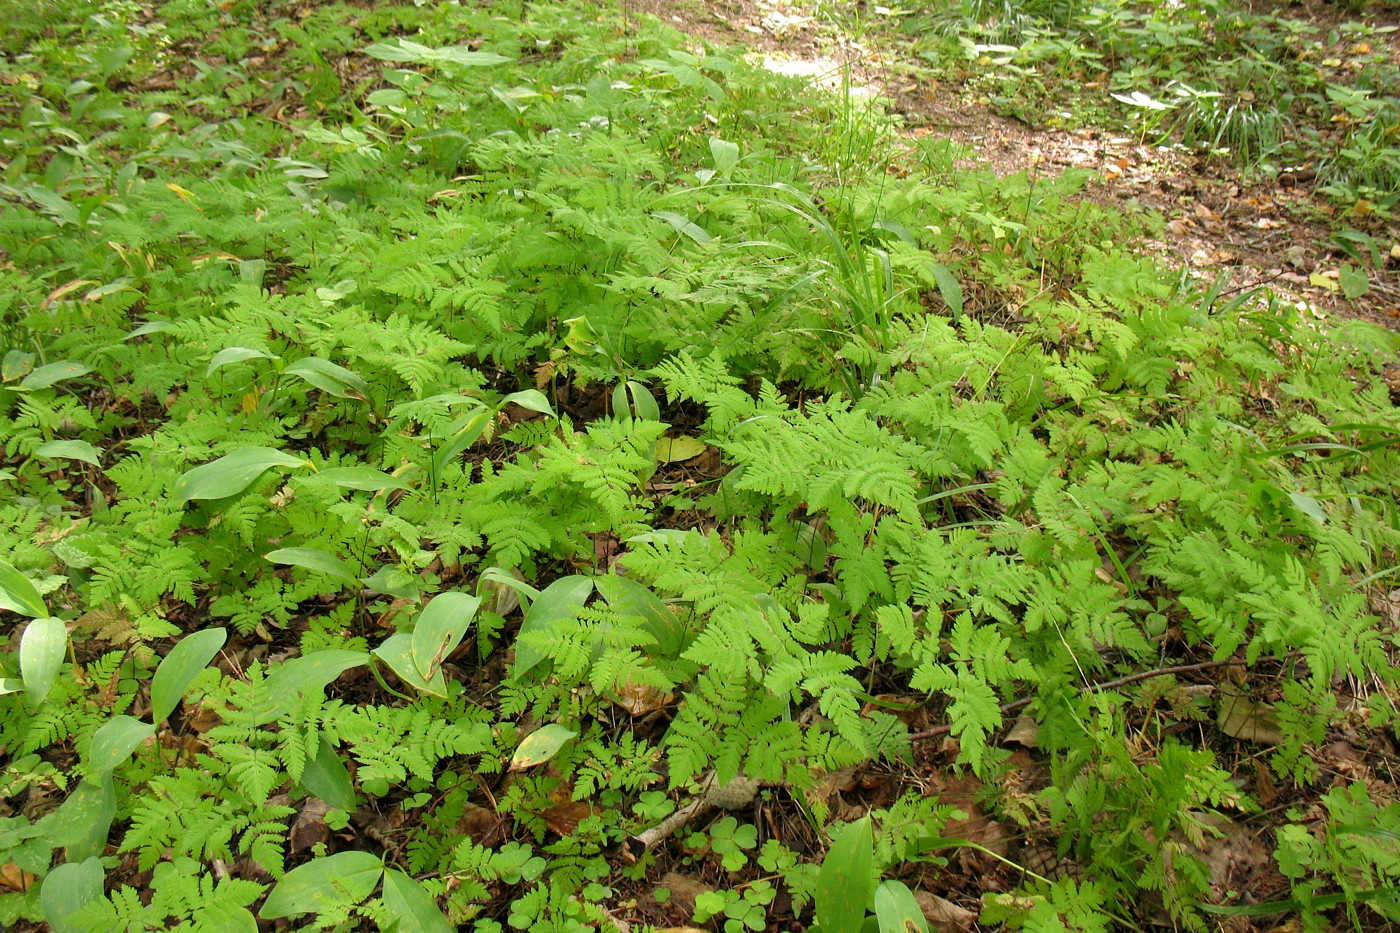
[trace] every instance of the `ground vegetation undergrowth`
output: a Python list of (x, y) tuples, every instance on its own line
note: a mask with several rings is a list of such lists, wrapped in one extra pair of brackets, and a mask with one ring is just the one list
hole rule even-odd
[(0, 660), (0, 922), (69, 931), (310, 928), (603, 930), (698, 925), (714, 930), (1021, 927), (1029, 930), (1371, 928), (1400, 919), (1400, 801), (1393, 773), (1400, 419), (1383, 372), (1397, 337), (1358, 320), (1326, 328), (1265, 289), (1235, 292), (1160, 264), (1140, 246), (1153, 223), (1079, 198), (1084, 173), (1045, 178), (965, 169), (961, 147), (930, 134), (910, 141), (876, 108), (811, 88), (630, 12), (564, 2), (434, 5), (51, 1), (10, 6), (0, 96), (7, 159), (0, 184), (1, 607), (10, 637)]

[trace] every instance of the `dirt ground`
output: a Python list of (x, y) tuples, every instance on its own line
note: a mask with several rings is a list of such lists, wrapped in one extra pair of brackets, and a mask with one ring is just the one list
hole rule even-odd
[[(863, 85), (890, 100), (908, 135), (940, 135), (973, 152), (970, 162), (1005, 175), (1021, 171), (1054, 175), (1070, 168), (1089, 170), (1093, 178), (1083, 195), (1097, 202), (1154, 212), (1164, 218), (1161, 237), (1142, 245), (1176, 267), (1188, 267), (1211, 282), (1224, 273), (1227, 296), (1260, 285), (1322, 319), (1335, 315), (1357, 317), (1400, 331), (1400, 222), (1357, 221), (1392, 252), (1383, 269), (1370, 270), (1370, 290), (1360, 298), (1348, 301), (1336, 286), (1338, 266), (1348, 258), (1331, 238), (1333, 231), (1350, 223), (1336, 221), (1337, 207), (1312, 191), (1309, 171), (1285, 172), (1276, 179), (1248, 180), (1229, 161), (1176, 147), (1147, 144), (1127, 134), (1088, 128), (1072, 131), (1034, 127), (996, 115), (952, 85), (912, 78), (882, 51), (847, 40), (806, 6), (777, 0), (629, 0), (632, 11), (654, 15), (682, 31), (714, 43), (747, 47), (774, 69), (793, 74), (830, 75), (846, 65)], [(1292, 3), (1285, 13), (1326, 27), (1351, 17), (1321, 0)], [(1400, 34), (1388, 35), (1393, 58), (1400, 62)], [(1317, 284), (1316, 276), (1334, 287)]]

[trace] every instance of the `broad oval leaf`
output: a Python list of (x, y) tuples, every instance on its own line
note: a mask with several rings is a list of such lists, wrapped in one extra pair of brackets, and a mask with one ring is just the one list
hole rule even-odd
[(358, 904), (372, 893), (383, 871), (382, 861), (371, 853), (360, 851), (345, 851), (314, 859), (288, 872), (269, 894), (258, 914), (264, 920), (280, 919), (307, 913), (319, 913), (331, 904)]
[(25, 628), (20, 644), (20, 670), (26, 693), (34, 704), (42, 703), (56, 679), (67, 649), (67, 631), (64, 622), (56, 617), (34, 618)]
[(512, 772), (524, 770), (546, 762), (553, 758), (566, 743), (577, 736), (577, 731), (557, 723), (540, 727), (524, 739), (513, 754), (509, 768)]
[(49, 613), (40, 593), (29, 578), (8, 562), (0, 561), (0, 608), (35, 618), (49, 617)]
[(85, 375), (92, 369), (84, 363), (68, 360), (61, 360), (35, 369), (24, 378), (16, 388), (25, 391), (29, 391), (47, 388), (59, 382)]
[(72, 922), (69, 918), (88, 905), (103, 898), (105, 874), (98, 857), (92, 856), (80, 862), (62, 864), (53, 868), (45, 878), (40, 891), (40, 904), (45, 919), (53, 933), (85, 933), (90, 927)]
[(460, 643), (483, 601), (479, 597), (459, 592), (445, 592), (434, 597), (418, 617), (412, 635), (411, 649), (414, 664), (423, 678), (430, 679), (438, 672), (442, 662)]
[(98, 774), (111, 771), (121, 764), (148, 738), (154, 735), (154, 726), (127, 715), (118, 715), (106, 723), (94, 734), (86, 761), (92, 773)]
[(370, 467), (335, 467), (321, 470), (315, 475), (319, 478), (330, 481), (336, 486), (363, 491), (380, 491), (385, 489), (412, 490), (411, 486), (393, 475)]
[(76, 460), (100, 467), (100, 454), (95, 447), (86, 441), (78, 440), (54, 440), (41, 445), (32, 452), (34, 456), (44, 458), (52, 458)]
[[(522, 636), (530, 632), (546, 630), (557, 621), (576, 617), (578, 609), (583, 607), (593, 590), (593, 581), (588, 577), (573, 575), (555, 580), (535, 599), (524, 617), (518, 634)], [(519, 679), (542, 661), (544, 657), (539, 651), (518, 639), (515, 646), (515, 666), (512, 677)]]
[(361, 582), (371, 591), (401, 599), (417, 600), (420, 595), (417, 578), (395, 565), (386, 565), (369, 577), (361, 578)]
[(840, 828), (820, 867), (814, 900), (816, 921), (825, 933), (844, 933), (860, 929), (875, 888), (873, 836), (870, 820), (867, 816)]
[(506, 63), (513, 59), (493, 53), (475, 51), (463, 46), (435, 48), (401, 38), (395, 41), (376, 43), (367, 47), (365, 53), (379, 60), (402, 62), (429, 63), (448, 62), (468, 66), (482, 66)]
[(288, 366), (283, 371), (283, 375), (297, 376), (322, 391), (337, 397), (368, 401), (369, 387), (365, 380), (350, 370), (326, 360), (316, 357), (307, 357)]
[(270, 722), (281, 716), (309, 690), (322, 690), (348, 669), (368, 663), (367, 653), (338, 649), (328, 649), (288, 660), (274, 668), (265, 680), (264, 701), (255, 707), (255, 722), (260, 725)]
[(344, 761), (325, 735), (320, 736), (318, 755), (306, 762), (299, 784), (303, 789), (336, 809), (351, 811), (355, 809), (356, 803), (353, 784)]
[(373, 650), (373, 654), (383, 660), (403, 682), (420, 691), (443, 697), (447, 695), (445, 678), (440, 668), (434, 671), (431, 676), (425, 677), (414, 662), (412, 646), (412, 636), (406, 633), (399, 633), (390, 637)]
[(896, 880), (886, 880), (877, 888), (874, 898), (874, 910), (881, 933), (928, 933), (928, 925), (923, 912), (913, 894), (907, 886)]
[(275, 360), (279, 357), (262, 350), (238, 346), (224, 348), (212, 357), (206, 371), (206, 377), (224, 366), (253, 359), (260, 359)]
[(223, 646), (227, 637), (226, 629), (214, 628), (191, 633), (176, 644), (159, 665), (151, 681), (152, 722), (158, 724), (172, 713), (192, 681), (210, 662)]
[(325, 574), (350, 586), (356, 586), (360, 580), (348, 564), (337, 557), (319, 549), (302, 547), (276, 549), (264, 555), (265, 559), (275, 564), (297, 566), (316, 572)]
[(102, 853), (106, 848), (109, 831), (116, 814), (116, 800), (115, 785), (110, 771), (100, 773), (95, 780), (83, 780), (56, 811), (45, 818), (47, 841), (53, 845), (65, 847), (65, 860), (70, 863), (79, 862)]
[(502, 399), (502, 404), (514, 404), (525, 409), (553, 417), (557, 417), (546, 396), (538, 390), (528, 389), (509, 394)]
[(185, 473), (175, 482), (174, 493), (177, 504), (182, 505), (193, 500), (221, 499), (242, 493), (270, 469), (277, 468), (293, 469), (307, 466), (305, 461), (272, 448), (250, 447), (234, 451), (212, 462), (195, 468)]
[(174, 325), (170, 322), (162, 320), (151, 320), (139, 326), (123, 337), (123, 341), (128, 341), (143, 336), (165, 331), (171, 329)]
[(432, 898), (420, 883), (405, 873), (396, 869), (386, 869), (384, 875), (383, 900), (388, 914), (395, 919), (395, 930), (399, 933), (452, 933), (456, 928), (447, 921)]

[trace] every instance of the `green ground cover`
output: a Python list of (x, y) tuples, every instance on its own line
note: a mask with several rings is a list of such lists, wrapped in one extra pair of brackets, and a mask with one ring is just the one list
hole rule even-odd
[[(997, 923), (1036, 930), (1214, 926), (1295, 917), (1308, 929), (1400, 918), (1400, 814), (1389, 766), (1400, 427), (1382, 372), (1397, 338), (1355, 322), (1326, 331), (1265, 291), (1225, 296), (1132, 250), (1146, 224), (1075, 198), (1083, 177), (1005, 178), (961, 169), (946, 142), (903, 143), (875, 104), (815, 92), (655, 24), (581, 3), (383, 6), (171, 2), (153, 9), (130, 3), (10, 5), (1, 71), (0, 372), (0, 609), (11, 637), (1, 657), (0, 920), (68, 931), (311, 928), (578, 930), (697, 923), (716, 929), (900, 930), (925, 923), (915, 893), (935, 889)], [(979, 805), (1059, 854), (1054, 872), (960, 834), (958, 808), (927, 788), (933, 769), (979, 783)], [(1236, 826), (1264, 840), (1267, 867), (1243, 890), (1212, 869), (1211, 846)], [(1344, 734), (1368, 767), (1339, 775), (1319, 751)], [(662, 882), (667, 872), (702, 878), (706, 890), (682, 900)], [(993, 859), (978, 886), (957, 873), (967, 852)]]

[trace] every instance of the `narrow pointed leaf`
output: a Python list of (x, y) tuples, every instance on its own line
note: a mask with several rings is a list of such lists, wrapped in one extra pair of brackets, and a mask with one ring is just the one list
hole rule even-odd
[(48, 617), (49, 613), (41, 595), (30, 579), (8, 562), (0, 561), (0, 608), (35, 618)]
[(455, 422), (442, 446), (434, 457), (433, 468), (435, 474), (440, 475), (448, 463), (476, 442), (490, 423), (493, 414), (488, 408), (480, 408)]
[(329, 481), (339, 487), (364, 491), (379, 491), (387, 489), (412, 490), (411, 486), (393, 475), (370, 467), (337, 467), (320, 470), (315, 476)]
[(297, 566), (319, 573), (325, 574), (350, 586), (355, 586), (360, 582), (358, 577), (346, 562), (333, 555), (315, 548), (295, 547), (275, 550), (264, 555), (265, 559), (275, 564)]
[(263, 920), (275, 920), (307, 913), (319, 913), (331, 904), (358, 904), (368, 897), (379, 882), (383, 869), (381, 859), (367, 852), (351, 850), (316, 858), (288, 872), (269, 894), (258, 914)]
[(456, 928), (449, 924), (432, 898), (418, 881), (398, 869), (386, 869), (384, 876), (383, 901), (389, 915), (395, 918), (397, 933), (452, 933)]
[(67, 634), (66, 627), (62, 620), (50, 617), (33, 619), (26, 627), (20, 641), (20, 668), (25, 690), (32, 703), (37, 704), (44, 700), (56, 679), (67, 649)]
[(645, 630), (657, 640), (654, 650), (658, 656), (677, 657), (682, 650), (687, 630), (675, 613), (657, 596), (649, 589), (633, 580), (616, 574), (609, 574), (595, 578), (594, 582), (599, 592), (612, 608), (623, 614), (637, 616), (645, 621)]
[(100, 467), (100, 454), (95, 447), (86, 441), (78, 440), (57, 440), (46, 442), (34, 450), (33, 455), (38, 457), (76, 460)]
[(368, 401), (369, 387), (365, 380), (350, 370), (318, 357), (307, 357), (292, 364), (283, 369), (283, 374), (299, 377), (322, 391), (337, 397), (364, 400)]
[(479, 597), (459, 592), (446, 592), (438, 595), (431, 600), (420, 615), (413, 629), (411, 647), (414, 664), (423, 678), (431, 678), (438, 670), (442, 662), (460, 643), (482, 602)]
[(227, 636), (226, 629), (216, 628), (195, 632), (182, 639), (161, 662), (151, 681), (152, 722), (158, 724), (172, 713), (192, 681), (205, 669), (225, 643)]
[(173, 486), (176, 503), (181, 505), (192, 500), (221, 499), (244, 492), (267, 471), (274, 468), (292, 469), (307, 466), (305, 461), (271, 448), (251, 447), (234, 451), (212, 462), (195, 468), (182, 475)]

